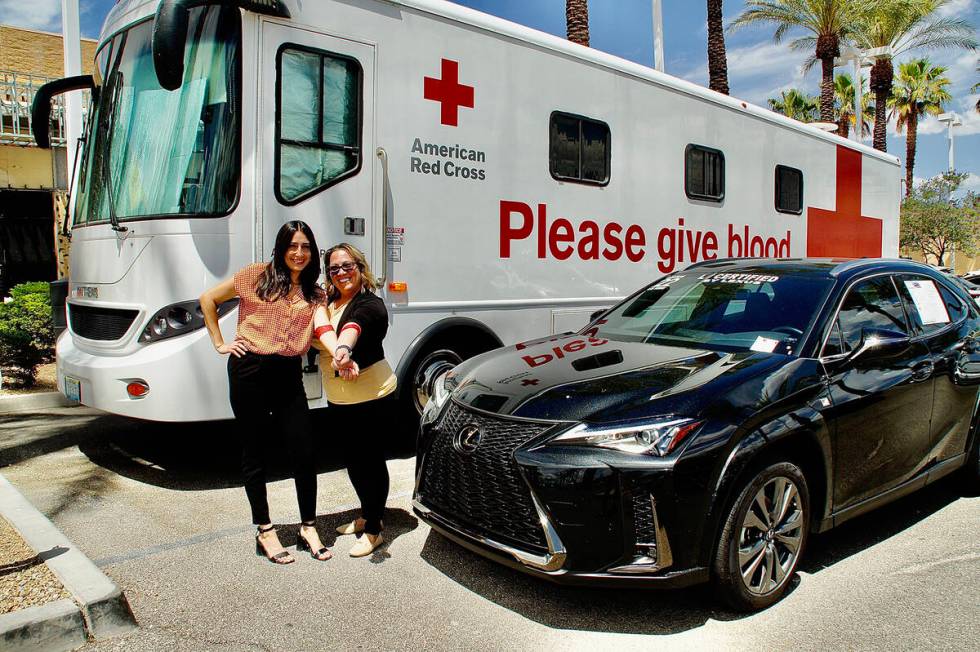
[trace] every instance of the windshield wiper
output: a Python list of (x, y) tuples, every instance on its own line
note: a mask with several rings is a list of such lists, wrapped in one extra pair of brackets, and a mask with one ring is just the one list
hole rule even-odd
[(115, 120), (116, 105), (120, 94), (122, 75), (117, 69), (113, 75), (113, 81), (108, 103), (106, 107), (107, 113), (104, 135), (104, 147), (101, 159), (101, 175), (105, 186), (105, 190), (108, 203), (109, 220), (111, 224), (111, 228), (118, 233), (127, 232), (128, 228), (120, 225), (119, 219), (116, 213), (114, 196), (112, 187), (113, 183), (108, 162), (112, 154), (111, 145)]

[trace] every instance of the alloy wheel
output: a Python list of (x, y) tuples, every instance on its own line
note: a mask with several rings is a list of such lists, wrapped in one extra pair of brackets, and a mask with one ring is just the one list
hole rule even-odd
[(749, 592), (756, 595), (763, 595), (778, 590), (792, 574), (798, 560), (806, 521), (803, 505), (799, 490), (793, 480), (782, 476), (778, 476), (765, 483), (752, 500), (741, 524), (738, 546), (738, 564), (744, 585)]

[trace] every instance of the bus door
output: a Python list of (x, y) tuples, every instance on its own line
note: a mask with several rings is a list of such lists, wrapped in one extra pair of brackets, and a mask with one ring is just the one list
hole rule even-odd
[[(321, 251), (345, 241), (365, 252), (371, 265), (372, 242), (375, 174), (374, 92), (375, 48), (371, 45), (264, 20), (261, 29), (261, 70), (259, 85), (259, 140), (257, 170), (261, 179), (255, 232), (256, 260), (269, 260), (278, 228), (287, 220), (302, 220), (311, 225)], [(307, 383), (309, 398), (319, 397), (319, 373), (314, 387)]]

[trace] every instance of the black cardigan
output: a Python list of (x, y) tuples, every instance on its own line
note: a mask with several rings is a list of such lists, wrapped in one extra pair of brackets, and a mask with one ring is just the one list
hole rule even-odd
[(345, 309), (337, 328), (338, 337), (344, 326), (350, 323), (355, 323), (360, 329), (360, 334), (350, 356), (360, 369), (364, 369), (384, 358), (383, 341), (388, 329), (388, 316), (386, 308), (382, 299), (368, 290), (363, 290), (353, 298)]

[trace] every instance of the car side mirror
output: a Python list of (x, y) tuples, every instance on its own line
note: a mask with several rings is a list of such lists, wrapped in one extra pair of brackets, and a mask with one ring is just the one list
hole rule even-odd
[(606, 312), (607, 312), (608, 308), (603, 308), (592, 312), (589, 319), (589, 323), (593, 322)]
[(903, 350), (910, 344), (910, 337), (904, 333), (887, 329), (863, 328), (861, 341), (859, 345), (847, 358), (848, 362), (853, 362), (860, 357), (874, 356), (892, 353)]

